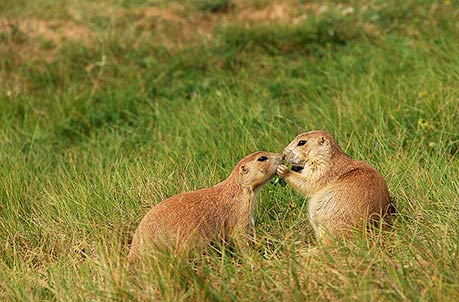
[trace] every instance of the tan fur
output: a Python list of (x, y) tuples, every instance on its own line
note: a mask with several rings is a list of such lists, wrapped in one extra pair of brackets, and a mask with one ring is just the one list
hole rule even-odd
[[(247, 156), (240, 161), (227, 179), (212, 187), (190, 192), (182, 193), (171, 197), (154, 206), (143, 218), (134, 235), (132, 245), (127, 259), (132, 262), (147, 246), (152, 248), (161, 247), (179, 249), (205, 245), (216, 239), (227, 240), (239, 236), (250, 235), (253, 229), (253, 217), (257, 191), (276, 174), (276, 169), (283, 162), (280, 154), (260, 151)], [(263, 156), (268, 158), (263, 161), (258, 161)]]
[[(325, 242), (338, 235), (350, 235), (353, 228), (363, 227), (367, 221), (375, 215), (384, 215), (388, 209), (389, 197), (387, 186), (381, 174), (367, 163), (355, 160), (346, 155), (332, 136), (323, 131), (310, 131), (299, 135), (286, 147), (283, 154), (285, 159), (293, 165), (303, 167), (303, 170), (296, 172), (283, 165), (279, 166), (277, 173), (284, 178), (287, 183), (310, 198), (308, 209), (308, 215), (318, 240)], [(304, 145), (298, 146), (299, 141), (307, 141)]]

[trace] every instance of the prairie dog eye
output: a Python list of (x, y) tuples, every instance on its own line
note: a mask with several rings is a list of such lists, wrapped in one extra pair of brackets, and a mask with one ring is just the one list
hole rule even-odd
[(257, 161), (261, 161), (259, 162), (266, 161), (268, 158), (266, 156), (262, 156), (258, 158)]
[(305, 140), (300, 140), (297, 145), (297, 146), (301, 146), (305, 145), (307, 141)]

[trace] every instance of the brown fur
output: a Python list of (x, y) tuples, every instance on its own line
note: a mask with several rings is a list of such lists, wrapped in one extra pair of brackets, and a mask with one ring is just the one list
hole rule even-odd
[[(143, 218), (135, 233), (128, 258), (131, 262), (141, 253), (147, 242), (152, 247), (171, 247), (179, 250), (193, 246), (201, 246), (207, 244), (216, 239), (227, 240), (239, 236), (248, 236), (253, 229), (253, 216), (257, 191), (276, 174), (276, 169), (283, 162), (280, 154), (265, 152), (257, 152), (243, 158), (236, 166), (229, 177), (215, 186), (195, 191), (182, 193), (171, 197), (154, 206)], [(263, 161), (258, 161), (263, 156), (268, 158)]]
[[(355, 160), (346, 155), (332, 136), (323, 131), (310, 131), (299, 135), (286, 147), (283, 154), (285, 159), (294, 166), (303, 167), (301, 171), (296, 172), (281, 164), (278, 169), (278, 174), (284, 178), (287, 183), (310, 198), (308, 209), (308, 214), (318, 240), (327, 242), (338, 235), (350, 235), (353, 228), (363, 227), (368, 220), (374, 216), (386, 214), (389, 204), (389, 195), (386, 183), (378, 171), (365, 162)], [(302, 145), (298, 145), (300, 141), (307, 141)]]

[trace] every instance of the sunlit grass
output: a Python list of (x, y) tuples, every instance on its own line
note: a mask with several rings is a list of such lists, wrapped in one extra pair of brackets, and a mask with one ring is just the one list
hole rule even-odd
[[(21, 1), (0, 5), (0, 17), (18, 21), (22, 18), (55, 19), (82, 26), (92, 34), (90, 40), (37, 38), (33, 32), (11, 31), (11, 27), (0, 27), (0, 299), (7, 301), (309, 301), (415, 300), (454, 301), (459, 299), (458, 263), (459, 245), (458, 161), (459, 139), (457, 121), (459, 117), (457, 5), (448, 2), (408, 1), (401, 5), (397, 2), (368, 2), (366, 10), (356, 2), (349, 14), (341, 13), (347, 7), (331, 4), (328, 13), (309, 12), (311, 17), (292, 23), (268, 23), (245, 25), (229, 16), (224, 25), (216, 22), (210, 36), (197, 35), (183, 43), (169, 42), (158, 19), (150, 17), (137, 24), (139, 11), (151, 4), (164, 8), (174, 7), (173, 3), (136, 1), (111, 1), (96, 5), (85, 1), (39, 2)], [(390, 227), (375, 228), (360, 240), (338, 243), (327, 249), (317, 248), (307, 217), (307, 200), (290, 188), (267, 184), (260, 192), (256, 213), (257, 242), (253, 249), (237, 250), (213, 247), (189, 261), (164, 254), (131, 268), (126, 261), (129, 244), (137, 224), (150, 207), (171, 195), (212, 185), (226, 178), (240, 158), (257, 150), (281, 151), (299, 131), (322, 129), (329, 131), (352, 157), (370, 162), (385, 176), (398, 211)], [(183, 3), (190, 12), (186, 20), (237, 15), (240, 3), (236, 1), (219, 1), (217, 12), (209, 1)], [(272, 2), (254, 1), (244, 5), (260, 10)], [(176, 23), (169, 34), (184, 34)], [(228, 12), (219, 7), (235, 4)]]

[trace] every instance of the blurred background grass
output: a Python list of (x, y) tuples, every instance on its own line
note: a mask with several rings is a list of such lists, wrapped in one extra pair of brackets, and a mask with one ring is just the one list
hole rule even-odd
[[(458, 191), (459, 43), (459, 7), (455, 1), (276, 1), (265, 0), (119, 1), (20, 1), (0, 2), (0, 297), (5, 301), (206, 300), (268, 301), (289, 300), (414, 300), (453, 301), (459, 299), (458, 263), (459, 220)], [(160, 259), (152, 259), (136, 272), (128, 269), (125, 258), (132, 232), (149, 207), (174, 194), (211, 185), (225, 178), (240, 158), (256, 150), (280, 151), (300, 131), (323, 128), (336, 137), (345, 151), (355, 158), (368, 161), (382, 172), (397, 203), (398, 214), (390, 231), (376, 230), (360, 242), (346, 242), (312, 255), (304, 252), (315, 245), (306, 212), (307, 200), (290, 189), (267, 184), (260, 193), (256, 221), (259, 242), (254, 250), (220, 254), (211, 250), (190, 263), (165, 255)]]

